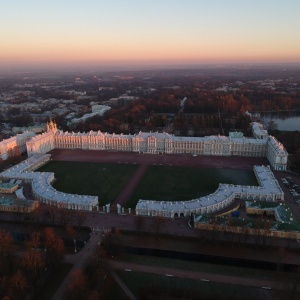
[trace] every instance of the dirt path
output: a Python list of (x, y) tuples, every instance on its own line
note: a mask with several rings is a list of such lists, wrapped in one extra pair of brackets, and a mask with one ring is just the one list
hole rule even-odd
[(202, 168), (200, 167), (214, 168), (235, 169), (252, 170), (254, 165), (267, 165), (268, 163), (267, 158), (255, 157), (239, 157), (213, 156), (199, 155), (194, 157), (190, 154), (165, 154), (161, 155), (155, 154), (140, 154), (133, 152), (123, 152), (98, 150), (62, 149), (56, 149), (49, 152), (52, 156), (52, 160), (65, 161), (97, 162), (108, 163), (116, 163), (121, 162), (134, 163), (140, 165), (150, 165), (155, 164), (173, 166), (181, 166)]
[(138, 184), (148, 168), (148, 165), (139, 165), (137, 169), (130, 179), (129, 179), (127, 184), (123, 190), (122, 190), (113, 204), (118, 204), (122, 206), (124, 206), (130, 198), (133, 193), (135, 190)]

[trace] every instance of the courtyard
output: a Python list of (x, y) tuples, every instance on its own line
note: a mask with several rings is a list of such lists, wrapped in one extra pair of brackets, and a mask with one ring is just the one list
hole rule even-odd
[[(220, 183), (251, 185), (258, 185), (252, 170), (253, 158), (241, 158), (215, 157), (193, 157), (189, 155), (142, 155), (135, 153), (128, 153), (97, 151), (71, 150), (53, 150), (52, 155), (52, 161), (36, 171), (54, 172), (56, 180), (53, 187), (62, 192), (98, 196), (100, 205), (110, 203), (119, 204), (128, 208), (134, 208), (139, 199), (171, 201), (183, 201), (210, 194), (214, 192)], [(266, 159), (258, 158), (258, 164)]]

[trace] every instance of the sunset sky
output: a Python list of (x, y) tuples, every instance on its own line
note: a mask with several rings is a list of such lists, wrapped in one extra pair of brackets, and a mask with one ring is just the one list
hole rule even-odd
[(137, 64), (173, 64), (269, 62), (300, 62), (300, 0), (150, 0), (8, 0), (0, 0), (0, 67), (18, 64), (34, 65), (43, 64), (116, 64), (120, 63)]

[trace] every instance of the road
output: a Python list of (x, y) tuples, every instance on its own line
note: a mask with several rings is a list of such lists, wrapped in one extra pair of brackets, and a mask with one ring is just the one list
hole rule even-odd
[(83, 249), (75, 254), (69, 255), (65, 255), (64, 261), (69, 263), (73, 263), (74, 264), (68, 275), (66, 277), (59, 288), (54, 295), (52, 299), (54, 300), (58, 300), (65, 299), (64, 294), (70, 283), (72, 278), (72, 273), (77, 270), (83, 270), (86, 265), (91, 254), (96, 248), (99, 242), (100, 243), (101, 242), (102, 234), (98, 233), (99, 234), (93, 234), (91, 237), (89, 241)]
[[(172, 276), (180, 278), (190, 279), (197, 280), (204, 282), (211, 282), (243, 286), (259, 288), (265, 287), (269, 287), (276, 290), (291, 290), (292, 286), (287, 284), (281, 283), (277, 281), (268, 280), (233, 276), (217, 274), (201, 272), (170, 268), (160, 267), (145, 265), (136, 264), (122, 261), (109, 260), (109, 264), (113, 269), (120, 270), (125, 270), (133, 272), (150, 273), (165, 276)], [(298, 287), (297, 291), (300, 291), (300, 287)]]

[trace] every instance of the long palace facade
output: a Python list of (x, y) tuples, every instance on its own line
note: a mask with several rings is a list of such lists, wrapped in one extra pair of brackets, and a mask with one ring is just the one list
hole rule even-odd
[(259, 157), (267, 157), (273, 169), (282, 171), (286, 170), (288, 154), (281, 143), (280, 143), (273, 137), (268, 135), (266, 130), (258, 123), (252, 123), (253, 134), (254, 138), (246, 138), (240, 133), (231, 133), (229, 137), (225, 136), (188, 137), (176, 136), (167, 133), (141, 132), (133, 135), (119, 134), (113, 134), (91, 131), (87, 133), (82, 133), (66, 132), (59, 130), (54, 122), (50, 121), (46, 127), (46, 132), (31, 138), (26, 144), (28, 156), (38, 153), (46, 153), (53, 149), (75, 149), (98, 150), (107, 150), (124, 151), (154, 154), (185, 154), (205, 155), (218, 156), (236, 156)]

